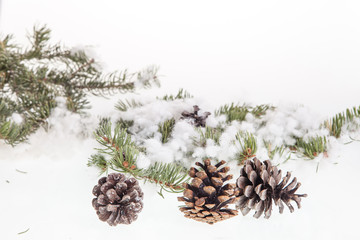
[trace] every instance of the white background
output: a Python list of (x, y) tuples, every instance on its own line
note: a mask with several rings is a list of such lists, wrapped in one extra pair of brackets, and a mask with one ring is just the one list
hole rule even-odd
[(92, 45), (109, 70), (129, 68), (134, 71), (150, 64), (160, 65), (164, 89), (177, 89), (181, 87), (191, 90), (194, 95), (199, 95), (218, 100), (244, 100), (259, 103), (287, 100), (303, 103), (311, 103), (314, 107), (336, 112), (343, 109), (343, 102), (349, 107), (359, 101), (360, 59), (360, 1), (337, 1), (328, 0), (320, 1), (185, 1), (174, 1), (144, 0), (120, 1), (66, 0), (60, 1), (38, 0), (3, 0), (1, 23), (2, 32), (15, 34), (17, 38), (24, 38), (25, 29), (30, 30), (34, 24), (47, 24), (53, 31), (54, 39), (61, 41), (67, 45)]
[[(14, 34), (18, 43), (26, 43), (25, 32), (30, 32), (34, 24), (46, 24), (53, 30), (52, 35), (55, 41), (61, 41), (68, 46), (89, 45), (94, 47), (106, 70), (126, 69), (137, 70), (154, 63), (159, 66), (163, 88), (155, 91), (174, 92), (181, 87), (218, 105), (231, 101), (283, 104), (294, 103), (307, 105), (324, 116), (329, 116), (360, 103), (360, 1), (337, 1), (269, 1), (168, 1), (140, 0), (122, 1), (64, 0), (60, 1), (38, 0), (3, 0), (1, 7), (0, 26), (1, 34)], [(197, 239), (270, 239), (359, 239), (357, 219), (359, 215), (356, 170), (359, 165), (359, 144), (345, 145), (341, 157), (335, 156), (340, 164), (323, 164), (321, 173), (315, 174), (315, 164), (293, 164), (286, 167), (297, 172), (309, 194), (302, 209), (292, 214), (275, 215), (269, 220), (238, 217), (213, 226), (205, 226), (183, 218), (176, 210), (177, 203), (173, 195), (164, 200), (157, 196), (152, 186), (144, 186), (147, 199), (142, 217), (132, 225), (111, 228), (98, 221), (89, 203), (92, 184), (96, 182), (97, 171), (86, 167), (86, 160), (92, 152), (93, 140), (89, 139), (83, 142), (54, 134), (59, 139), (48, 139), (44, 133), (31, 141), (31, 146), (21, 147), (17, 150), (0, 145), (0, 191), (6, 194), (0, 194), (0, 239), (102, 239), (118, 238), (141, 239)], [(15, 172), (15, 168), (24, 169), (30, 173), (26, 175)], [(44, 141), (55, 144), (56, 148), (41, 146)], [(28, 228), (30, 232), (20, 235), (16, 234)], [(5, 183), (5, 179), (10, 179), (11, 185)]]

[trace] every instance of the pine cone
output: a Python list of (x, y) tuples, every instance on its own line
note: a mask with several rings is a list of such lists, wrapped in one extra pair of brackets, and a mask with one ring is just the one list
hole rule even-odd
[(105, 177), (99, 178), (98, 184), (93, 187), (93, 194), (97, 197), (92, 200), (92, 204), (96, 211), (98, 216), (101, 221), (107, 221), (108, 225), (115, 226), (118, 224), (129, 224), (137, 219), (138, 213), (142, 211), (143, 205), (142, 201), (143, 197), (143, 193), (138, 184), (138, 181), (134, 178), (126, 178), (125, 174), (117, 173), (112, 173)]
[(225, 174), (229, 171), (230, 167), (225, 167), (218, 169), (221, 165), (225, 164), (225, 160), (220, 162), (214, 166), (211, 163), (210, 158), (204, 161), (205, 165), (199, 162), (194, 163), (204, 169), (200, 171), (192, 167), (189, 172), (189, 174), (193, 179), (190, 185), (185, 183), (184, 186), (185, 189), (183, 193), (184, 197), (178, 197), (178, 201), (184, 201), (187, 207), (181, 207), (180, 211), (184, 212), (185, 217), (210, 224), (238, 215), (238, 211), (231, 209), (229, 209), (227, 204), (233, 204), (236, 202), (235, 193), (236, 184), (230, 184), (222, 185), (226, 181), (232, 179), (232, 175)]
[(196, 127), (205, 127), (206, 125), (206, 120), (209, 115), (211, 115), (211, 113), (209, 112), (205, 112), (202, 117), (198, 115), (198, 111), (201, 109), (196, 105), (194, 105), (193, 108), (194, 108), (194, 112), (192, 113), (188, 113), (190, 112), (184, 111), (182, 113), (182, 117), (179, 119), (190, 119), (190, 123), (194, 125)]
[(278, 170), (277, 167), (271, 165), (271, 161), (267, 160), (263, 163), (256, 158), (252, 160), (247, 160), (240, 172), (240, 176), (237, 180), (238, 195), (236, 195), (241, 197), (237, 203), (237, 209), (240, 209), (243, 215), (245, 215), (252, 209), (256, 211), (254, 215), (255, 218), (259, 218), (263, 212), (267, 220), (271, 215), (272, 207), (272, 201), (274, 201), (275, 205), (279, 206), (279, 212), (282, 213), (284, 209), (283, 201), (293, 213), (294, 209), (290, 202), (292, 200), (296, 202), (299, 209), (300, 207), (301, 197), (306, 197), (308, 194), (294, 194), (301, 185), (295, 178), (285, 187), (291, 177), (290, 171), (286, 175), (281, 182), (281, 170)]

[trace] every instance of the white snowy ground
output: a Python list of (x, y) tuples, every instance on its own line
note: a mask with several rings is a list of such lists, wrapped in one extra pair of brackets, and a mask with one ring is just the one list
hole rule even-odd
[[(230, 101), (244, 101), (252, 103), (303, 104), (323, 117), (330, 116), (349, 107), (360, 104), (360, 44), (359, 12), (360, 5), (359, 1), (264, 1), (227, 1), (220, 4), (210, 1), (182, 1), (176, 4), (169, 1), (87, 1), (3, 0), (1, 8), (0, 25), (2, 33), (14, 33), (20, 42), (25, 41), (24, 35), (25, 29), (30, 30), (34, 23), (46, 23), (52, 28), (55, 40), (60, 40), (69, 46), (92, 45), (108, 70), (129, 68), (134, 71), (150, 64), (159, 64), (163, 88), (140, 92), (144, 95), (160, 95), (174, 92), (182, 86), (193, 94), (217, 106)], [(275, 210), (269, 220), (239, 216), (211, 226), (186, 219), (178, 209), (177, 194), (167, 194), (163, 200), (156, 192), (156, 187), (148, 184), (142, 186), (145, 193), (144, 208), (137, 221), (128, 226), (110, 227), (105, 223), (99, 221), (91, 205), (91, 190), (98, 177), (98, 170), (85, 166), (95, 144), (91, 136), (92, 129), (96, 127), (98, 115), (111, 114), (116, 100), (124, 97), (119, 95), (109, 100), (92, 98), (93, 109), (89, 111), (90, 117), (83, 119), (65, 112), (60, 108), (54, 111), (51, 121), (52, 127), (48, 133), (40, 130), (30, 138), (29, 142), (13, 148), (0, 143), (0, 240), (27, 239), (33, 240), (46, 239), (106, 239), (115, 238), (138, 239), (182, 239), (186, 238), (233, 239), (360, 239), (358, 224), (359, 210), (358, 171), (360, 164), (360, 141), (345, 145), (336, 143), (329, 153), (330, 157), (313, 161), (289, 161), (280, 167), (292, 172), (302, 183), (299, 193), (307, 193), (308, 197), (302, 201), (302, 208), (291, 214), (287, 211), (281, 215)], [(85, 133), (79, 131), (83, 123), (87, 126)], [(26, 233), (18, 234), (28, 229)]]

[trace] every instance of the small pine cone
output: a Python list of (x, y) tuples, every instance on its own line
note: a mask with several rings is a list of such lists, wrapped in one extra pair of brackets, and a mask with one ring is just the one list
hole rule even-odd
[(194, 105), (193, 108), (194, 108), (194, 112), (192, 113), (188, 113), (190, 112), (184, 111), (182, 113), (182, 117), (179, 119), (189, 119), (190, 123), (194, 125), (196, 127), (205, 127), (206, 125), (206, 120), (209, 115), (211, 115), (211, 113), (210, 112), (206, 112), (201, 116), (198, 115), (198, 111), (201, 109), (196, 105)]
[(229, 184), (224, 185), (225, 181), (232, 179), (232, 175), (226, 175), (230, 168), (226, 167), (219, 169), (221, 165), (225, 164), (224, 160), (212, 166), (209, 158), (203, 162), (205, 163), (196, 162), (195, 164), (203, 169), (199, 171), (198, 169), (192, 167), (189, 172), (189, 175), (193, 178), (191, 184), (184, 184), (185, 189), (183, 193), (184, 197), (178, 197), (178, 201), (184, 201), (186, 206), (180, 207), (180, 211), (184, 212), (185, 217), (210, 224), (215, 223), (219, 221), (224, 220), (237, 215), (238, 211), (228, 208), (228, 204), (234, 204), (237, 200), (235, 197), (236, 192), (235, 191), (236, 185), (228, 183)]
[(115, 226), (118, 224), (130, 224), (131, 222), (136, 220), (143, 207), (143, 193), (139, 186), (138, 181), (134, 178), (126, 178), (125, 174), (117, 173), (112, 173), (105, 177), (99, 178), (98, 184), (93, 187), (93, 194), (97, 197), (92, 200), (92, 204), (96, 211), (98, 216), (101, 221), (107, 221), (108, 225)]
[(277, 167), (271, 165), (269, 160), (262, 162), (256, 158), (252, 160), (247, 160), (240, 172), (240, 177), (238, 178), (236, 183), (238, 191), (239, 200), (237, 203), (237, 209), (240, 209), (243, 215), (245, 215), (252, 209), (256, 211), (254, 215), (255, 218), (259, 218), (264, 213), (266, 220), (271, 216), (272, 206), (272, 200), (279, 208), (279, 212), (282, 213), (284, 209), (283, 203), (285, 203), (292, 213), (294, 209), (290, 202), (292, 200), (296, 202), (299, 209), (300, 207), (301, 197), (306, 197), (308, 194), (294, 194), (301, 185), (295, 177), (287, 186), (285, 186), (289, 181), (292, 175), (288, 171), (285, 177), (281, 178), (281, 170), (278, 170)]

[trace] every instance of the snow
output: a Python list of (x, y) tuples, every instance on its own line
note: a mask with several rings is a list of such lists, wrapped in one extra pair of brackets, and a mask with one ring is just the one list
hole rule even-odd
[[(360, 142), (349, 139), (360, 140), (360, 132), (351, 132), (345, 125), (341, 139), (329, 138), (328, 159), (321, 155), (313, 160), (305, 160), (294, 157), (284, 163), (283, 158), (275, 157), (274, 161), (284, 171), (290, 171), (302, 184), (298, 192), (309, 194), (302, 202), (302, 208), (290, 213), (286, 208), (282, 215), (274, 210), (270, 220), (239, 216), (210, 226), (184, 218), (178, 209), (177, 194), (165, 194), (165, 200), (159, 196), (155, 185), (140, 183), (145, 193), (144, 208), (137, 221), (130, 225), (113, 227), (99, 221), (91, 204), (91, 190), (100, 176), (98, 170), (86, 166), (88, 159), (97, 145), (92, 133), (99, 121), (99, 116), (109, 116), (113, 119), (137, 117), (144, 129), (139, 136), (144, 137), (156, 132), (158, 123), (174, 115), (179, 116), (184, 107), (190, 112), (196, 103), (202, 110), (211, 112), (219, 106), (232, 101), (256, 104), (268, 103), (278, 106), (280, 110), (266, 113), (267, 124), (258, 130), (259, 122), (250, 116), (242, 123), (232, 123), (220, 138), (220, 148), (209, 141), (206, 148), (195, 148), (193, 157), (201, 158), (205, 153), (229, 160), (238, 149), (232, 143), (238, 130), (253, 132), (273, 142), (273, 146), (292, 141), (291, 135), (304, 136), (328, 135), (326, 130), (317, 128), (322, 121), (338, 112), (359, 104), (360, 31), (357, 25), (360, 21), (358, 1), (302, 1), (301, 4), (288, 1), (231, 1), (221, 4), (209, 1), (183, 1), (180, 5), (161, 0), (147, 1), (142, 0), (128, 2), (110, 1), (101, 4), (97, 1), (75, 1), (65, 0), (55, 6), (53, 2), (42, 0), (4, 0), (1, 5), (0, 25), (1, 33), (13, 33), (20, 42), (25, 42), (25, 29), (31, 30), (33, 23), (47, 23), (52, 30), (55, 41), (60, 40), (68, 46), (95, 46), (94, 55), (100, 57), (105, 71), (129, 69), (133, 72), (152, 64), (158, 65), (162, 89), (140, 90), (132, 97), (140, 99), (147, 104), (131, 113), (120, 113), (114, 109), (115, 102), (130, 97), (118, 94), (108, 99), (91, 97), (92, 108), (86, 118), (67, 112), (61, 104), (51, 114), (48, 131), (41, 129), (31, 136), (27, 143), (12, 147), (0, 143), (0, 188), (2, 193), (0, 203), (0, 239), (60, 239), (103, 239), (120, 238), (143, 239), (182, 239), (186, 238), (235, 239), (359, 239), (358, 222), (359, 208), (350, 204), (360, 198), (357, 188), (357, 169), (360, 165)], [(183, 153), (192, 148), (191, 137), (197, 134), (184, 120), (174, 126), (174, 139), (163, 145), (156, 138), (147, 140), (145, 144), (151, 149), (149, 156), (140, 155), (138, 164), (146, 168), (154, 159), (166, 162), (183, 158)], [(157, 96), (176, 92), (181, 86), (198, 98), (166, 103), (152, 100)], [(225, 119), (209, 115), (208, 124), (214, 126)], [(240, 173), (235, 162), (228, 162), (235, 177)], [(268, 154), (260, 147), (257, 155), (263, 159)], [(13, 115), (14, 120), (22, 120)]]

